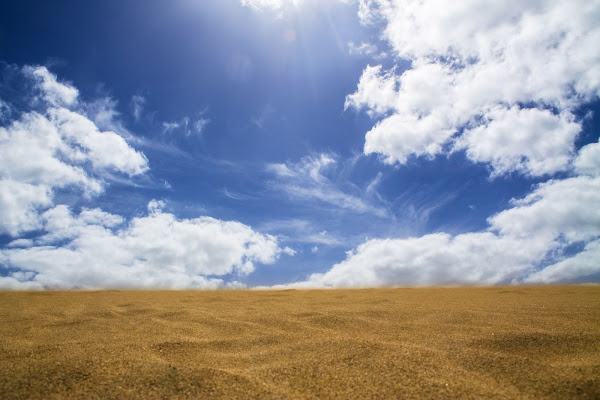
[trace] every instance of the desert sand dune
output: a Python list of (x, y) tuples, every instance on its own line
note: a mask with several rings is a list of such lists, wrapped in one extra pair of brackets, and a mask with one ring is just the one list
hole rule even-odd
[(397, 398), (600, 399), (600, 286), (569, 286), (563, 287), (458, 288), (297, 291), (132, 291), (0, 292), (0, 398)]

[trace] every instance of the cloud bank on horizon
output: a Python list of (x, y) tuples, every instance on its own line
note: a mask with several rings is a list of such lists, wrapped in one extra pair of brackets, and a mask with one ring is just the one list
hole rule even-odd
[[(252, 178), (259, 187), (251, 194), (236, 193), (219, 184), (219, 192), (240, 205), (228, 220), (202, 214), (183, 217), (167, 201), (145, 198), (142, 213), (127, 215), (107, 211), (99, 199), (116, 184), (129, 188), (154, 180), (164, 161), (154, 163), (147, 150), (160, 147), (163, 155), (174, 149), (129, 131), (110, 97), (87, 101), (73, 84), (61, 80), (44, 66), (10, 67), (23, 83), (18, 98), (0, 98), (0, 232), (7, 240), (0, 252), (0, 289), (145, 287), (170, 288), (234, 288), (266, 285), (246, 283), (249, 276), (270, 264), (284, 270), (287, 261), (299, 258), (313, 264), (327, 247), (345, 247), (346, 257), (270, 287), (314, 288), (449, 285), (537, 284), (600, 281), (600, 145), (597, 132), (585, 131), (594, 117), (590, 105), (600, 98), (600, 1), (462, 2), (450, 8), (442, 1), (362, 0), (344, 6), (355, 7), (362, 29), (373, 29), (380, 35), (371, 42), (358, 45), (349, 40), (348, 55), (367, 60), (352, 92), (338, 99), (344, 114), (367, 115), (371, 126), (364, 136), (363, 153), (344, 160), (341, 149), (322, 148), (305, 154), (296, 161), (264, 162)], [(422, 234), (396, 235), (395, 227), (401, 224), (396, 200), (387, 198), (394, 176), (407, 168), (417, 168), (461, 154), (469, 168), (486, 168), (488, 183), (517, 179), (530, 183), (528, 191), (511, 199), (506, 208), (487, 216), (484, 228), (470, 231), (434, 229)], [(200, 140), (219, 120), (204, 109), (193, 120), (186, 116), (175, 122), (153, 121), (166, 138), (185, 125), (185, 137)], [(353, 238), (330, 234), (326, 218), (310, 217), (318, 212), (338, 220), (367, 221)], [(240, 5), (254, 11), (300, 7), (300, 1), (242, 0)], [(132, 120), (139, 124), (145, 117), (146, 98), (136, 93), (132, 98)], [(263, 203), (267, 210), (251, 216), (243, 214), (251, 202)], [(288, 201), (292, 211), (273, 220), (273, 208)], [(370, 155), (376, 167), (361, 170)], [(239, 221), (252, 218), (259, 230)], [(213, 163), (239, 172), (236, 165)], [(584, 133), (594, 140), (580, 144)], [(371, 223), (386, 229), (369, 231)], [(267, 123), (254, 127), (265, 131)]]

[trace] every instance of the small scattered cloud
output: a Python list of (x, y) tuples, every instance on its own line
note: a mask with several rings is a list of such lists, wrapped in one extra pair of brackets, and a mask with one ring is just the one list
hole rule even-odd
[(162, 182), (162, 186), (167, 189), (170, 190), (172, 189), (172, 187), (170, 183), (166, 180), (164, 179), (159, 180)]
[(281, 251), (285, 254), (291, 256), (293, 256), (297, 254), (297, 251), (289, 247), (286, 247)]
[(167, 134), (171, 135), (175, 132), (179, 131), (185, 136), (189, 136), (194, 133), (198, 135), (201, 135), (211, 121), (208, 117), (203, 117), (207, 112), (208, 108), (206, 108), (199, 113), (199, 119), (191, 119), (190, 117), (186, 116), (177, 121), (164, 121), (162, 124), (163, 134)]
[(353, 42), (351, 40), (348, 44), (348, 50), (350, 55), (361, 55), (370, 57), (374, 59), (379, 59), (387, 57), (387, 53), (379, 51), (376, 45), (369, 43), (364, 42), (357, 45)]
[(133, 96), (132, 96), (130, 104), (131, 104), (132, 113), (135, 120), (135, 121), (139, 121), (141, 119), (144, 108), (146, 101), (145, 97), (140, 95), (135, 95)]
[(200, 118), (194, 122), (194, 128), (196, 133), (200, 135), (201, 134), (202, 134), (206, 127), (211, 121), (210, 119), (206, 118)]
[(162, 123), (163, 131), (164, 134), (168, 134), (181, 127), (181, 123), (179, 122), (172, 121), (170, 122), (164, 122)]
[(274, 107), (272, 105), (268, 104), (266, 105), (265, 105), (261, 112), (256, 116), (251, 117), (250, 122), (254, 125), (259, 128), (263, 128), (266, 122), (274, 115), (275, 111)]

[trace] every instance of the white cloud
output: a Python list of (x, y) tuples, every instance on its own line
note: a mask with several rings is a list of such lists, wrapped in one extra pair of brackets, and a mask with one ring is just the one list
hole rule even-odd
[(545, 284), (571, 282), (585, 282), (586, 278), (594, 279), (594, 274), (597, 281), (600, 271), (600, 239), (587, 244), (584, 250), (574, 256), (547, 267), (529, 276), (525, 279), (525, 283), (530, 283), (537, 284), (541, 283)]
[[(163, 134), (171, 134), (177, 130), (181, 130), (185, 136), (189, 136), (193, 132), (201, 135), (206, 126), (212, 121), (208, 118), (202, 117), (195, 121), (190, 120), (190, 118), (186, 116), (179, 121), (166, 121), (162, 123), (163, 129)], [(201, 115), (205, 113), (207, 109), (206, 109), (201, 112)]]
[[(364, 109), (371, 117), (380, 119), (366, 135), (364, 153), (380, 153), (388, 163), (406, 163), (411, 156), (431, 157), (464, 149), (472, 161), (490, 164), (493, 176), (516, 172), (530, 176), (543, 176), (571, 170), (580, 175), (561, 180), (551, 180), (536, 187), (523, 199), (513, 200), (511, 208), (489, 218), (489, 231), (453, 235), (438, 233), (416, 238), (368, 240), (348, 254), (348, 258), (325, 273), (312, 275), (307, 281), (294, 284), (300, 287), (460, 284), (489, 284), (513, 282), (548, 282), (577, 281), (598, 273), (592, 260), (597, 259), (597, 240), (600, 235), (600, 215), (599, 144), (585, 145), (576, 156), (575, 141), (582, 128), (581, 121), (574, 117), (574, 111), (600, 95), (600, 23), (600, 1), (561, 2), (550, 0), (494, 2), (466, 1), (450, 5), (442, 0), (360, 0), (359, 15), (364, 24), (383, 24), (383, 36), (398, 57), (412, 62), (405, 72), (396, 67), (386, 71), (380, 66), (366, 66), (360, 79), (356, 92), (347, 96), (344, 108)], [(565, 256), (575, 244), (586, 244), (585, 250), (575, 255)]]
[(301, 4), (303, 0), (241, 0), (241, 5), (249, 7), (255, 10), (273, 10), (277, 11), (290, 6), (297, 6)]
[(146, 100), (144, 96), (138, 95), (134, 95), (131, 99), (131, 106), (134, 118), (137, 121), (139, 121), (142, 115), (142, 114)]
[(289, 247), (286, 247), (281, 251), (285, 254), (291, 256), (293, 256), (297, 254), (297, 251)]
[(595, 142), (597, 143), (592, 143), (585, 146), (580, 149), (578, 156), (574, 161), (574, 165), (575, 171), (582, 175), (599, 176), (600, 174), (600, 142)]
[(388, 55), (384, 52), (379, 52), (378, 48), (373, 44), (364, 42), (358, 45), (351, 41), (348, 44), (348, 50), (350, 55), (361, 55), (370, 56), (374, 58), (383, 58)]
[(34, 243), (32, 239), (16, 239), (11, 242), (6, 246), (8, 247), (21, 248), (27, 248), (32, 247)]
[(386, 211), (382, 208), (370, 204), (360, 196), (350, 194), (344, 191), (326, 176), (327, 171), (335, 171), (336, 160), (331, 155), (322, 154), (318, 155), (305, 157), (297, 163), (275, 164), (268, 165), (267, 170), (277, 178), (273, 185), (278, 190), (282, 190), (295, 200), (302, 199), (317, 200), (334, 206), (341, 209), (345, 209), (360, 213), (369, 213), (379, 216), (386, 216)]
[(0, 287), (4, 290), (38, 290), (44, 288), (37, 282), (31, 281), (24, 277), (19, 273), (14, 273), (9, 276), (0, 276)]
[(379, 172), (378, 173), (374, 179), (369, 183), (366, 189), (366, 193), (371, 193), (376, 192), (377, 188), (383, 179), (383, 173)]
[(69, 185), (76, 185), (89, 192), (99, 192), (102, 184), (89, 176), (82, 167), (88, 157), (76, 143), (72, 143), (58, 128), (56, 121), (50, 116), (44, 116), (34, 112), (24, 114), (21, 118), (5, 128), (0, 126), (0, 177), (34, 185), (44, 184), (50, 186), (63, 187)]
[(397, 90), (399, 81), (393, 70), (382, 74), (382, 65), (376, 66), (367, 66), (363, 72), (358, 84), (358, 88), (356, 92), (347, 96), (345, 102), (345, 109), (352, 107), (359, 109), (364, 107), (370, 116), (382, 115), (394, 110), (397, 99)]
[(163, 133), (169, 133), (181, 127), (181, 123), (179, 122), (173, 121), (171, 122), (164, 122), (162, 123), (163, 127)]
[(328, 246), (337, 246), (342, 244), (343, 240), (325, 231), (318, 231), (318, 225), (311, 221), (299, 219), (287, 219), (283, 220), (275, 220), (262, 223), (260, 226), (261, 231), (277, 233), (277, 236), (283, 241), (288, 241), (300, 243), (318, 244)]
[(200, 134), (204, 131), (206, 127), (211, 121), (210, 119), (206, 118), (201, 118), (196, 121), (195, 120), (194, 126), (196, 133)]
[(102, 192), (105, 184), (99, 176), (106, 172), (117, 172), (131, 176), (143, 174), (148, 168), (148, 162), (143, 154), (135, 150), (117, 133), (110, 131), (102, 132), (86, 115), (84, 110), (88, 105), (77, 100), (78, 94), (77, 89), (59, 82), (45, 67), (24, 67), (24, 76), (30, 78), (33, 91), (29, 94), (31, 98), (42, 99), (38, 111), (21, 110), (19, 118), (0, 128), (0, 186), (2, 190), (0, 197), (0, 232), (16, 236), (24, 232), (39, 229), (41, 225), (39, 211), (52, 206), (54, 190), (69, 187), (80, 191), (89, 198)]
[[(579, 106), (597, 97), (600, 92), (600, 48), (596, 45), (600, 37), (600, 1), (579, 1), (490, 2), (468, 1), (450, 5), (442, 0), (423, 2), (411, 0), (361, 0), (360, 15), (365, 23), (383, 22), (383, 35), (398, 57), (412, 61), (412, 68), (400, 74), (394, 69), (385, 71), (379, 66), (365, 68), (356, 92), (347, 97), (346, 106), (366, 110), (370, 115), (384, 117), (366, 136), (365, 153), (381, 153), (389, 163), (405, 163), (409, 156), (432, 156), (458, 148), (450, 145), (464, 130), (470, 135), (459, 143), (475, 161), (490, 162), (496, 174), (511, 170), (538, 176), (568, 169), (568, 159), (580, 126), (569, 113)], [(488, 154), (485, 148), (493, 142), (497, 148), (495, 154)], [(544, 137), (534, 122), (541, 122), (547, 130)], [(539, 146), (539, 153), (533, 153), (532, 146)], [(516, 143), (527, 142), (520, 150)]]
[[(598, 241), (600, 234), (600, 178), (576, 177), (558, 181), (551, 181), (541, 185), (525, 198), (513, 201), (514, 207), (489, 218), (490, 228), (487, 232), (466, 233), (454, 236), (444, 233), (437, 233), (415, 238), (397, 239), (376, 239), (368, 240), (349, 253), (346, 260), (333, 266), (328, 272), (311, 275), (308, 280), (290, 285), (297, 287), (360, 287), (398, 285), (477, 284), (494, 284), (517, 282), (557, 282), (587, 277), (600, 271), (597, 265)], [(589, 241), (584, 251), (551, 266), (542, 265), (546, 257), (562, 253), (569, 245)]]
[(531, 193), (522, 199), (513, 200), (514, 207), (504, 211), (490, 218), (491, 227), (503, 235), (525, 239), (530, 237), (551, 239), (561, 237), (569, 243), (580, 241), (589, 241), (600, 234), (600, 177), (593, 178), (581, 176), (562, 180), (551, 181), (541, 184)]
[[(271, 264), (283, 253), (291, 255), (295, 252), (290, 248), (280, 249), (274, 236), (259, 234), (240, 222), (223, 221), (208, 217), (189, 219), (178, 219), (173, 215), (162, 210), (164, 203), (153, 201), (148, 205), (149, 215), (135, 218), (125, 224), (121, 217), (96, 209), (84, 210), (78, 215), (73, 215), (68, 207), (61, 205), (47, 211), (42, 216), (47, 233), (36, 240), (34, 246), (26, 248), (12, 248), (2, 251), (2, 257), (7, 265), (31, 273), (30, 278), (24, 281), (23, 285), (37, 285), (48, 288), (64, 287), (69, 288), (146, 287), (179, 288), (210, 288), (225, 287), (226, 283), (218, 277), (232, 273), (243, 275), (253, 272), (255, 263)], [(17, 284), (12, 280), (0, 283), (3, 287), (14, 288)], [(67, 243), (59, 247), (56, 242)]]
[(79, 145), (82, 151), (77, 154), (71, 151), (76, 160), (82, 157), (90, 161), (94, 169), (109, 169), (124, 173), (130, 176), (142, 174), (148, 170), (147, 159), (143, 154), (131, 148), (121, 136), (114, 132), (100, 132), (92, 121), (80, 114), (63, 108), (48, 110), (52, 121), (57, 128), (63, 140)]
[[(165, 202), (154, 200), (148, 204), (148, 215), (127, 220), (120, 216), (97, 209), (83, 209), (75, 216), (68, 205), (54, 205), (54, 191), (67, 188), (71, 194), (81, 194), (88, 198), (101, 193), (106, 184), (101, 177), (114, 172), (131, 176), (143, 174), (150, 168), (145, 156), (128, 145), (122, 136), (110, 130), (102, 132), (98, 124), (126, 131), (117, 119), (118, 113), (112, 100), (104, 98), (90, 104), (79, 100), (77, 90), (60, 82), (44, 68), (25, 67), (25, 75), (31, 77), (33, 92), (30, 96), (37, 111), (23, 110), (19, 117), (0, 128), (0, 232), (17, 238), (0, 251), (0, 265), (16, 271), (0, 278), (0, 289), (137, 287), (198, 288), (243, 287), (242, 283), (222, 277), (231, 274), (240, 276), (253, 272), (256, 263), (273, 263), (281, 254), (294, 255), (296, 251), (288, 247), (280, 249), (275, 237), (258, 233), (242, 223), (211, 218), (179, 219), (164, 210)], [(23, 232), (37, 231), (35, 237), (18, 238)], [(187, 130), (190, 120), (185, 117), (182, 122)]]
[(19, 235), (23, 232), (29, 231), (41, 228), (41, 222), (37, 210), (40, 208), (51, 206), (52, 202), (51, 198), (52, 194), (50, 188), (45, 185), (33, 185), (2, 178), (0, 181), (0, 233), (8, 234), (14, 237)]
[(419, 238), (399, 239), (373, 239), (366, 242), (350, 253), (345, 261), (335, 265), (325, 274), (313, 274), (307, 282), (301, 282), (297, 286), (316, 287), (372, 287), (394, 285), (420, 286), (446, 284), (492, 284), (508, 280), (525, 268), (530, 266), (546, 252), (545, 248), (525, 247), (513, 239), (498, 237), (490, 232), (459, 235), (455, 237), (446, 234), (431, 234)]
[(0, 121), (2, 121), (6, 118), (7, 118), (11, 111), (12, 107), (1, 99), (0, 100)]
[(526, 174), (537, 175), (551, 174), (567, 168), (574, 152), (574, 141), (581, 128), (578, 123), (573, 122), (573, 116), (568, 113), (556, 115), (547, 110), (529, 109), (521, 109), (516, 106), (510, 109), (498, 108), (490, 110), (486, 116), (489, 120), (486, 124), (467, 131), (462, 138), (457, 141), (457, 148), (466, 148), (468, 157), (473, 161), (490, 163), (493, 168), (493, 175), (501, 175), (515, 171), (519, 171)]
[(266, 104), (261, 111), (257, 116), (252, 116), (249, 121), (254, 125), (259, 128), (263, 128), (266, 122), (272, 118), (276, 111), (274, 107), (270, 104)]
[(76, 103), (78, 96), (78, 90), (70, 85), (68, 84), (58, 82), (56, 75), (50, 73), (46, 67), (40, 66), (42, 67), (25, 67), (24, 72), (35, 80), (37, 86), (42, 93), (44, 99), (53, 106), (71, 106)]

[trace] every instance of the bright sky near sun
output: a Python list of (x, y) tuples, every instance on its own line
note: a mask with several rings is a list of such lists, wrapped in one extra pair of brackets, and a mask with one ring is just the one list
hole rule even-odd
[(0, 289), (65, 288), (146, 288), (353, 287), (600, 282), (600, 0), (536, 1), (296, 0), (23, 1), (3, 2), (0, 8)]

